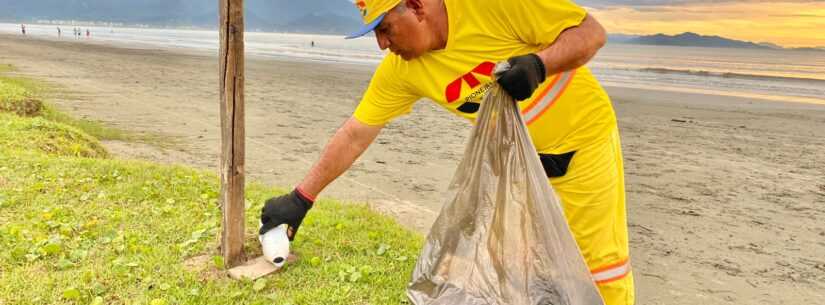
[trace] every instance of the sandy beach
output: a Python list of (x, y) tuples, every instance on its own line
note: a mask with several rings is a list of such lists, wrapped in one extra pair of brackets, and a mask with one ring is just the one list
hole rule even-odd
[[(780, 102), (690, 93), (607, 87), (617, 110), (625, 160), (632, 259), (637, 283), (637, 304), (817, 304), (825, 298), (825, 105)], [(161, 50), (30, 39), (6, 34), (0, 35), (0, 64), (13, 64), (18, 75), (54, 83), (59, 89), (50, 100), (66, 112), (126, 130), (166, 136), (171, 144), (160, 147), (143, 143), (105, 142), (106, 146), (118, 157), (194, 166), (216, 171), (220, 146), (217, 60), (214, 54), (181, 50)], [(247, 175), (260, 182), (289, 188), (299, 182), (337, 127), (349, 117), (370, 79), (372, 66), (252, 57), (246, 62)], [(322, 197), (369, 203), (411, 228), (425, 233), (441, 206), (443, 194), (462, 155), (470, 124), (423, 100), (410, 115), (391, 123), (349, 172), (324, 192)]]

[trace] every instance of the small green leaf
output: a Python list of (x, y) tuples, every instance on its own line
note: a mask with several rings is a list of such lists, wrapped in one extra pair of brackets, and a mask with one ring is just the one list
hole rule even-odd
[(159, 289), (163, 291), (165, 291), (171, 288), (169, 284), (165, 283), (163, 283), (159, 285)]
[(390, 246), (386, 244), (380, 244), (378, 249), (376, 252), (376, 254), (380, 256), (385, 254), (390, 248)]
[(372, 268), (369, 266), (362, 266), (359, 270), (362, 275), (367, 275), (371, 273), (372, 273)]
[(91, 305), (102, 305), (104, 304), (104, 300), (103, 297), (97, 296), (88, 304)]
[(214, 265), (217, 269), (222, 270), (225, 268), (224, 258), (221, 256), (213, 256), (213, 261)]
[(79, 249), (71, 252), (69, 256), (74, 260), (80, 260), (85, 259), (88, 255), (88, 251)]
[(91, 288), (90, 291), (95, 295), (101, 295), (107, 292), (108, 290), (108, 288), (104, 285), (101, 283), (94, 283)]
[(320, 265), (321, 263), (321, 258), (316, 256), (316, 257), (311, 258), (310, 263), (311, 266), (316, 267)]
[(41, 255), (30, 253), (32, 254), (26, 254), (25, 257), (27, 260), (27, 261), (31, 262), (38, 259), (40, 256)]
[(357, 271), (352, 273), (351, 273), (348, 279), (351, 282), (358, 282), (362, 277), (362, 276), (361, 272)]
[(61, 247), (59, 244), (55, 243), (50, 243), (48, 244), (42, 248), (45, 254), (48, 255), (56, 254), (61, 252)]
[(205, 233), (206, 229), (202, 229), (204, 230), (199, 230), (192, 233), (191, 236), (192, 239), (196, 240), (200, 239), (203, 234)]
[(259, 291), (263, 290), (266, 286), (266, 280), (264, 279), (259, 279), (257, 280), (256, 280), (252, 287), (254, 291)]
[(68, 300), (78, 300), (81, 296), (81, 294), (79, 290), (75, 288), (70, 288), (63, 291), (63, 298), (67, 299)]
[(60, 270), (64, 270), (74, 266), (74, 262), (73, 264), (70, 260), (63, 258), (61, 258), (56, 264), (55, 266)]
[(167, 303), (165, 299), (154, 299), (150, 301), (149, 305), (166, 305)]
[(121, 257), (116, 257), (111, 263), (112, 265), (117, 266), (121, 266), (125, 264), (125, 258)]
[(72, 228), (68, 225), (65, 224), (61, 225), (59, 230), (60, 234), (64, 235), (65, 236), (70, 236), (72, 233)]

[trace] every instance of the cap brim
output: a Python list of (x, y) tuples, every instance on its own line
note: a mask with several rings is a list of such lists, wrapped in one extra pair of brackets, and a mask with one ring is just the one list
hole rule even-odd
[(350, 39), (357, 38), (363, 36), (372, 31), (379, 25), (384, 18), (386, 14), (386, 13), (381, 15), (373, 21), (368, 24), (363, 25), (358, 31), (354, 32), (348, 36), (345, 37), (345, 39)]

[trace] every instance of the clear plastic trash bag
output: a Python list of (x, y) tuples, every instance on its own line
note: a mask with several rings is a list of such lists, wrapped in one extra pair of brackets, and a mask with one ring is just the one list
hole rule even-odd
[(450, 196), (432, 227), (414, 270), (407, 292), (409, 298), (415, 305), (599, 305), (604, 304), (566, 222), (558, 197), (551, 187), (513, 99), (494, 82), (484, 99), (464, 156), (453, 179), (448, 192)]

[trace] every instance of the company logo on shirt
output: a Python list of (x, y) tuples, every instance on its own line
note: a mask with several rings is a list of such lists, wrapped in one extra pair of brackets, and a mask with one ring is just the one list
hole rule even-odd
[(465, 81), (472, 90), (478, 87), (481, 83), (476, 76), (478, 75), (487, 77), (491, 76), (495, 65), (493, 62), (486, 61), (481, 63), (470, 71), (451, 82), (447, 86), (445, 90), (445, 96), (448, 103), (452, 103), (460, 98), (462, 89), (462, 85)]

